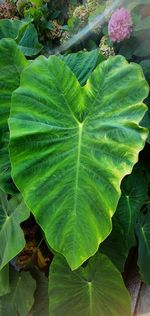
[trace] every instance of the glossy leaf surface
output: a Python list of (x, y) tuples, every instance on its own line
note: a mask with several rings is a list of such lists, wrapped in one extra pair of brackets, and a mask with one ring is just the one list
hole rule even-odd
[(0, 132), (1, 130), (0, 137), (0, 187), (8, 193), (14, 193), (16, 190), (11, 178), (11, 169), (8, 150), (9, 136), (8, 124), (7, 122), (10, 111), (11, 99), (12, 92), (19, 86), (20, 82), (20, 74), (23, 69), (27, 64), (27, 62), (25, 58), (18, 48), (16, 44), (13, 40), (8, 39), (4, 39), (0, 41), (0, 119)]
[(71, 271), (64, 258), (59, 256), (56, 256), (53, 261), (50, 269), (49, 282), (50, 316), (59, 316), (63, 315), (68, 316), (107, 316), (105, 315), (114, 316), (130, 316), (130, 299), (129, 294), (124, 285), (121, 275), (108, 258), (102, 254), (98, 254), (89, 260), (88, 264), (84, 268), (81, 267), (75, 271)]
[(45, 235), (50, 246), (65, 256), (72, 269), (75, 269), (96, 252), (101, 242), (107, 237), (111, 230), (111, 218), (115, 211), (120, 195), (120, 183), (123, 177), (131, 171), (138, 158), (138, 153), (143, 147), (147, 134), (147, 130), (137, 125), (145, 113), (146, 107), (141, 101), (148, 95), (148, 88), (140, 67), (134, 64), (128, 64), (124, 58), (120, 56), (113, 57), (98, 66), (88, 80), (86, 85), (82, 88), (71, 70), (57, 57), (53, 56), (48, 59), (41, 57), (31, 63), (29, 67), (23, 71), (20, 88), (13, 92), (11, 117), (9, 123), (11, 138), (10, 148), (12, 167), (12, 176), (17, 186), (22, 193), (26, 202), (44, 231)]

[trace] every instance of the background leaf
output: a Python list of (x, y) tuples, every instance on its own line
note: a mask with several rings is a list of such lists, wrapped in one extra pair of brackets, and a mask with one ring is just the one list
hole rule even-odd
[(18, 191), (13, 183), (11, 176), (11, 169), (8, 150), (9, 137), (9, 133), (7, 120), (10, 112), (11, 100), (12, 92), (19, 86), (20, 82), (20, 74), (25, 66), (28, 64), (25, 58), (18, 48), (16, 44), (13, 40), (7, 39), (2, 39), (0, 42), (0, 70), (1, 68), (0, 75), (0, 118), (1, 116), (0, 125), (1, 134), (0, 139), (0, 187), (5, 191), (12, 194)]
[(125, 235), (123, 229), (119, 223), (114, 219), (112, 223), (113, 223), (113, 226), (111, 234), (108, 236), (100, 246), (99, 251), (103, 253), (109, 257), (113, 263), (118, 269), (121, 272), (125, 271), (124, 270), (124, 266), (128, 255), (129, 249)]
[(120, 199), (118, 205), (115, 215), (116, 220), (117, 219), (121, 226), (124, 232), (125, 237), (129, 248), (136, 245), (135, 234), (135, 225), (139, 215), (141, 207), (148, 197), (148, 184), (143, 170), (142, 169), (142, 165), (136, 165), (131, 175), (127, 176), (123, 181), (121, 187), (122, 194)]
[[(0, 296), (2, 296), (10, 292), (9, 279), (9, 265), (6, 265), (0, 272)], [(2, 314), (1, 316), (3, 316)]]
[(4, 206), (3, 200), (7, 198), (5, 194), (1, 192), (0, 219), (0, 270), (13, 258), (23, 249), (25, 245), (25, 241), (23, 232), (20, 226), (20, 223), (24, 221), (29, 217), (30, 213), (26, 206), (25, 205), (23, 200), (21, 194), (17, 194), (12, 198), (8, 201), (6, 206)]
[(141, 277), (144, 283), (146, 283), (150, 284), (150, 268), (149, 270), (150, 264), (150, 207), (146, 215), (142, 214), (141, 215), (139, 219), (139, 221), (137, 225), (136, 232), (138, 239), (139, 244), (138, 253), (138, 264), (140, 272)]
[(138, 153), (143, 147), (148, 131), (142, 128), (138, 124), (144, 114), (146, 107), (141, 101), (147, 96), (148, 88), (140, 67), (134, 64), (129, 65), (123, 57), (119, 56), (113, 57), (99, 64), (83, 89), (71, 71), (58, 57), (54, 56), (48, 59), (41, 57), (31, 63), (29, 67), (22, 72), (21, 86), (13, 93), (11, 117), (9, 121), (11, 136), (10, 148), (12, 167), (12, 176), (17, 186), (22, 193), (28, 206), (32, 211), (37, 221), (44, 231), (47, 240), (51, 248), (65, 255), (72, 269), (79, 267), (83, 262), (97, 251), (100, 243), (107, 237), (111, 230), (111, 218), (116, 209), (120, 194), (120, 183), (123, 177), (131, 171), (138, 158)]
[(4, 19), (0, 20), (0, 39), (5, 38), (10, 38), (15, 40), (18, 45), (19, 49), (23, 52), (25, 56), (33, 56), (37, 55), (42, 49), (44, 47), (38, 41), (38, 35), (36, 30), (33, 24), (24, 21), (18, 20), (17, 20)]
[(23, 272), (19, 273), (14, 270), (11, 267), (10, 272), (10, 278), (11, 292), (8, 294), (1, 297), (0, 298), (0, 306), (1, 316), (9, 316), (7, 315), (16, 316), (28, 316), (28, 314), (33, 304), (34, 300), (33, 296), (36, 287), (36, 283), (29, 272)]
[(50, 316), (62, 316), (60, 315), (73, 316), (104, 316), (108, 315), (115, 316), (130, 316), (130, 300), (128, 292), (124, 285), (121, 275), (108, 258), (102, 254), (98, 254), (90, 259), (86, 266), (72, 272), (63, 257), (58, 256), (54, 257), (50, 270), (49, 279)]
[(65, 56), (61, 56), (62, 59), (66, 64), (72, 71), (76, 76), (78, 80), (82, 86), (85, 85), (86, 82), (89, 76), (93, 71), (95, 68), (104, 58), (102, 55), (100, 55), (99, 49), (96, 49), (89, 52), (86, 52), (80, 51), (76, 53), (69, 54)]
[(36, 289), (34, 297), (35, 301), (30, 313), (31, 316), (49, 316), (49, 307), (48, 288), (48, 278), (44, 275), (45, 274), (37, 269), (34, 269), (34, 273), (33, 271), (32, 274), (36, 280)]

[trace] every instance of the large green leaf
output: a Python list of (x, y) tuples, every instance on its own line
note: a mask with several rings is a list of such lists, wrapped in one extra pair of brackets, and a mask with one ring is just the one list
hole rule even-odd
[(0, 177), (0, 186), (5, 192), (12, 193), (16, 191), (16, 189), (12, 181), (10, 173), (11, 168), (9, 158), (8, 147), (9, 137), (9, 133), (7, 120), (10, 112), (11, 98), (12, 92), (19, 86), (20, 82), (20, 74), (22, 70), (27, 64), (27, 62), (25, 58), (18, 48), (16, 44), (13, 40), (7, 39), (0, 40), (0, 119)]
[(63, 315), (68, 316), (119, 316), (130, 316), (130, 300), (128, 292), (124, 285), (121, 275), (108, 258), (102, 254), (98, 254), (89, 260), (88, 264), (84, 268), (82, 267), (75, 271), (71, 271), (64, 258), (59, 256), (54, 257), (54, 259), (51, 265), (49, 277), (49, 288), (50, 310), (50, 316), (59, 316)]
[(147, 95), (148, 87), (140, 67), (134, 64), (129, 65), (123, 57), (117, 56), (100, 63), (82, 89), (74, 74), (58, 57), (53, 56), (48, 59), (41, 57), (34, 61), (28, 68), (23, 71), (21, 81), (21, 87), (13, 93), (11, 116), (9, 122), (11, 137), (10, 149), (12, 166), (12, 176), (17, 186), (22, 193), (28, 206), (32, 211), (37, 221), (43, 229), (49, 244), (53, 249), (63, 254), (67, 259), (72, 269), (76, 268), (97, 251), (99, 245), (111, 231), (111, 218), (115, 211), (120, 195), (120, 181), (126, 174), (131, 172), (133, 166), (138, 158), (138, 153), (143, 147), (148, 131), (138, 125), (146, 109), (142, 101)]
[(136, 228), (136, 232), (138, 239), (139, 244), (138, 255), (138, 264), (140, 271), (141, 277), (144, 283), (146, 283), (150, 284), (150, 207), (146, 215), (142, 214), (139, 220), (138, 224)]
[(76, 53), (69, 54), (65, 56), (61, 56), (62, 60), (66, 63), (76, 76), (81, 85), (84, 85), (86, 82), (89, 76), (95, 68), (98, 63), (100, 62), (105, 58), (101, 55), (100, 54), (99, 49), (94, 49), (93, 51), (87, 52), (80, 51)]
[(121, 186), (122, 194), (120, 199), (118, 205), (115, 216), (120, 224), (124, 232), (125, 237), (127, 241), (128, 245), (129, 248), (136, 245), (135, 234), (135, 225), (139, 215), (141, 207), (148, 197), (148, 184), (143, 171), (142, 169), (142, 165), (137, 165), (133, 171), (131, 175), (127, 176), (123, 181)]
[(25, 56), (32, 56), (36, 55), (41, 51), (43, 47), (38, 41), (38, 36), (37, 32), (35, 28), (31, 23), (19, 20), (2, 19), (1, 21), (0, 19), (0, 39), (5, 38), (10, 38), (15, 40), (18, 45), (19, 49), (23, 52)]
[(3, 316), (28, 316), (31, 308), (34, 302), (34, 298), (33, 297), (36, 285), (36, 283), (29, 272), (23, 272), (19, 273), (11, 269), (10, 272), (10, 278), (11, 292), (8, 294), (1, 297), (0, 298), (0, 315)]
[(9, 279), (9, 265), (6, 265), (0, 272), (0, 296), (2, 296), (10, 292)]
[(0, 192), (1, 202), (2, 202), (0, 208), (0, 270), (13, 258), (23, 249), (25, 245), (25, 241), (23, 232), (20, 226), (20, 223), (24, 221), (29, 217), (30, 213), (26, 206), (25, 205), (21, 195), (17, 193), (14, 197), (7, 201), (7, 197), (4, 193)]

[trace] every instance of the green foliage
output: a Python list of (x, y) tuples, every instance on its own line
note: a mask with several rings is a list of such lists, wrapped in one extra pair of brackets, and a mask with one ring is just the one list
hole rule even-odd
[(38, 54), (42, 49), (43, 46), (38, 42), (38, 37), (37, 32), (34, 26), (34, 25), (29, 22), (22, 21), (18, 20), (14, 20), (4, 19), (5, 20), (0, 20), (0, 39), (5, 38), (10, 38), (15, 40), (18, 45), (18, 46), (22, 53), (26, 56), (34, 56)]
[[(61, 315), (72, 316), (117, 316), (130, 315), (130, 299), (120, 273), (128, 268), (128, 255), (133, 247), (137, 247), (139, 272), (143, 281), (150, 284), (150, 209), (149, 205), (150, 193), (150, 136), (147, 129), (150, 129), (150, 98), (148, 94), (148, 84), (150, 84), (150, 61), (149, 0), (127, 1), (124, 5), (130, 10), (133, 21), (133, 29), (130, 39), (114, 45), (108, 38), (108, 28), (107, 17), (104, 24), (93, 29), (93, 22), (110, 2), (95, 0), (80, 1), (74, 0), (67, 1), (19, 0), (13, 4), (13, 20), (4, 19), (0, 20), (0, 149), (0, 193), (1, 197), (0, 210), (0, 316), (57, 316)], [(64, 55), (45, 57), (41, 56), (33, 60), (43, 48), (43, 54), (65, 51)], [(8, 1), (4, 5), (0, 5), (0, 9), (6, 8), (5, 17), (10, 16)], [(110, 57), (107, 55), (120, 53), (134, 63), (128, 64), (123, 56)], [(65, 46), (66, 41), (82, 28), (82, 30)], [(33, 59), (27, 61), (24, 55)], [(143, 72), (148, 82), (146, 83)]]
[[(119, 224), (115, 218), (114, 218), (112, 224), (113, 222), (113, 226), (111, 234), (108, 236), (100, 246), (99, 251), (103, 253), (109, 257), (113, 263), (118, 269), (121, 272), (125, 271), (124, 270), (124, 266), (128, 255), (129, 249), (127, 241), (125, 237), (125, 233), (124, 233), (122, 225)], [(119, 235), (119, 239), (118, 237)]]
[(15, 196), (8, 200), (6, 194), (1, 192), (0, 193), (1, 200), (0, 211), (0, 243), (1, 247), (0, 248), (0, 270), (13, 258), (23, 249), (25, 245), (25, 241), (23, 232), (20, 226), (20, 223), (24, 221), (29, 217), (30, 213), (26, 206), (25, 205), (22, 198), (20, 194), (16, 194)]
[[(27, 66), (27, 62), (23, 54), (22, 54), (14, 41), (10, 39), (2, 39), (0, 42), (0, 70), (1, 68), (0, 75), (0, 118), (1, 116), (0, 125), (0, 131), (1, 129), (0, 140), (0, 187), (5, 191), (12, 194), (17, 191), (11, 178), (10, 171), (11, 167), (10, 166), (9, 154), (8, 151), (9, 133), (7, 120), (9, 116), (10, 111), (11, 101), (12, 92), (19, 86), (20, 82), (20, 74), (24, 67)], [(14, 31), (12, 28), (12, 32)], [(0, 24), (2, 20), (1, 19)]]
[(9, 293), (1, 297), (0, 298), (0, 306), (1, 316), (9, 316), (7, 315), (16, 316), (28, 316), (28, 314), (31, 308), (34, 301), (33, 295), (35, 290), (36, 285), (35, 282), (31, 276), (32, 275), (28, 272), (23, 272), (19, 273), (15, 272), (11, 267), (10, 272), (10, 282), (11, 288)]
[[(28, 206), (32, 211), (37, 221), (44, 231), (47, 241), (52, 248), (65, 256), (72, 269), (79, 267), (83, 262), (97, 251), (99, 245), (111, 231), (111, 218), (115, 211), (120, 195), (120, 181), (126, 174), (131, 172), (133, 166), (137, 160), (138, 153), (143, 147), (148, 132), (138, 125), (146, 109), (142, 101), (147, 95), (147, 85), (143, 77), (140, 67), (133, 64), (128, 64), (123, 57), (117, 56), (102, 63), (98, 66), (82, 89), (76, 78), (68, 67), (57, 57), (51, 57), (47, 59), (40, 57), (29, 66), (22, 74), (20, 88), (13, 93), (11, 115), (9, 122), (11, 142), (10, 151), (12, 166), (12, 175)], [(105, 95), (102, 93), (105, 88)]]
[(98, 254), (90, 259), (85, 267), (81, 267), (77, 270), (72, 272), (66, 262), (64, 258), (57, 255), (54, 259), (50, 268), (49, 281), (50, 312), (50, 316), (62, 316), (60, 315), (73, 316), (103, 316), (110, 315), (114, 316), (119, 315), (126, 316), (130, 316), (130, 297), (124, 285), (120, 274), (107, 257), (101, 254)]
[(142, 166), (136, 166), (131, 175), (127, 176), (123, 181), (121, 186), (122, 194), (120, 199), (118, 205), (115, 216), (123, 229), (125, 237), (126, 240), (129, 248), (136, 245), (135, 234), (135, 228), (136, 222), (139, 216), (141, 208), (145, 201), (147, 200), (148, 196), (148, 184), (146, 180), (145, 175), (142, 169)]
[(138, 238), (139, 244), (138, 260), (138, 264), (140, 271), (141, 277), (143, 281), (144, 282), (150, 284), (150, 274), (149, 270), (150, 258), (150, 207), (147, 212), (145, 216), (145, 214), (141, 214), (137, 225), (136, 232)]
[(97, 49), (95, 49), (90, 52), (86, 52), (80, 51), (76, 53), (69, 54), (64, 56), (62, 55), (61, 57), (62, 59), (65, 63), (72, 71), (76, 76), (81, 86), (85, 85), (88, 78), (95, 68), (104, 58), (99, 54), (99, 50)]
[(5, 295), (10, 292), (9, 276), (9, 264), (5, 266), (0, 272), (0, 297), (4, 295)]

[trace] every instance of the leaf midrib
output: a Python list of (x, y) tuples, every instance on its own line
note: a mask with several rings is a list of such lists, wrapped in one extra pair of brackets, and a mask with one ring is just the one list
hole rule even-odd
[(73, 212), (74, 216), (76, 216), (77, 206), (78, 191), (79, 181), (79, 177), (80, 161), (81, 151), (82, 139), (83, 127), (83, 123), (78, 122), (80, 123), (78, 123), (79, 128), (78, 141), (78, 149), (77, 156), (76, 167), (75, 184), (74, 202)]

